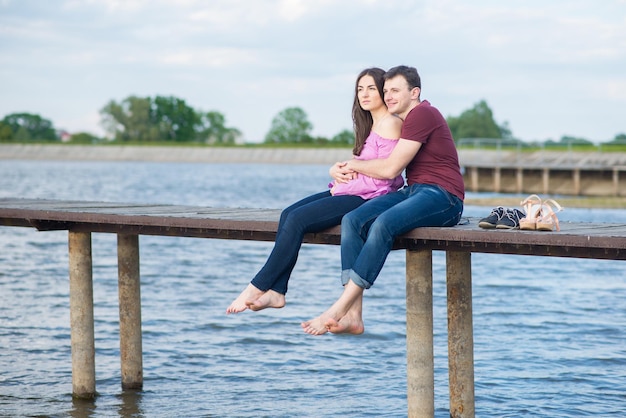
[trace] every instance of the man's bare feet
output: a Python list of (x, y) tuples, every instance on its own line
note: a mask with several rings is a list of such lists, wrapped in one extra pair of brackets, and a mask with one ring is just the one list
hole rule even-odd
[(328, 332), (341, 333), (360, 334), (364, 332), (364, 326), (362, 320), (362, 307), (363, 289), (357, 285), (350, 279), (345, 286), (341, 296), (332, 306), (321, 315), (316, 318), (302, 323), (301, 325), (305, 332), (312, 335), (321, 335)]
[(353, 334), (358, 335), (364, 333), (364, 324), (361, 316), (353, 315), (349, 312), (346, 316), (342, 317), (338, 322), (332, 318), (326, 321), (325, 326), (328, 331), (335, 334)]
[(322, 315), (318, 317), (308, 321), (302, 322), (301, 326), (305, 332), (311, 335), (322, 335), (328, 332), (328, 330), (325, 325), (328, 320), (328, 318), (325, 319)]
[(273, 290), (269, 290), (264, 293), (258, 298), (254, 300), (249, 300), (245, 302), (246, 306), (253, 311), (258, 311), (262, 310), (266, 308), (280, 308), (284, 307), (286, 302), (285, 295), (277, 292)]
[(360, 303), (357, 302), (358, 307), (353, 306), (346, 315), (345, 315), (338, 320), (334, 318), (332, 314), (326, 312), (318, 317), (308, 321), (301, 323), (301, 325), (305, 332), (312, 335), (322, 335), (328, 332), (336, 334), (351, 334), (358, 335), (364, 333), (364, 325), (361, 314)]
[(257, 288), (250, 283), (241, 293), (230, 305), (226, 310), (226, 314), (237, 313), (242, 312), (248, 308), (247, 302), (256, 300), (260, 298), (265, 292)]

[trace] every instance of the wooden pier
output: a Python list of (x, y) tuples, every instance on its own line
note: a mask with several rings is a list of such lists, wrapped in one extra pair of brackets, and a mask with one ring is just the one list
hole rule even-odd
[[(140, 283), (139, 235), (154, 235), (243, 240), (274, 241), (280, 211), (263, 209), (239, 209), (123, 203), (13, 199), (0, 199), (0, 226), (33, 227), (41, 231), (67, 230), (69, 235), (69, 266), (72, 375), (73, 394), (77, 397), (90, 398), (96, 395), (91, 233), (113, 233), (118, 235), (118, 273), (120, 325), (121, 384), (124, 389), (143, 388)], [(486, 230), (478, 228), (476, 219), (470, 219), (468, 223), (450, 228), (418, 228), (396, 240), (395, 249), (406, 249), (407, 373), (408, 417), (434, 417), (433, 297), (432, 292), (432, 251), (446, 251), (450, 417), (471, 417), (475, 415), (474, 382), (471, 253), (490, 253), (626, 260), (626, 224), (561, 223), (561, 232)], [(319, 244), (340, 244), (340, 228), (336, 227), (320, 233), (307, 235), (304, 242)]]
[(466, 191), (499, 193), (564, 195), (579, 196), (626, 196), (626, 157), (624, 153), (546, 152), (524, 153), (509, 151), (494, 152), (489, 150), (460, 150), (460, 161), (463, 169)]

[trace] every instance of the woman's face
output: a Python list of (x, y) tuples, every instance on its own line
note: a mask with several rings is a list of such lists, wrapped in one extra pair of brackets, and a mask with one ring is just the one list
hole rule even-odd
[(383, 100), (377, 88), (373, 77), (369, 75), (365, 75), (359, 79), (357, 85), (357, 97), (362, 110), (371, 111), (385, 105), (384, 104)]

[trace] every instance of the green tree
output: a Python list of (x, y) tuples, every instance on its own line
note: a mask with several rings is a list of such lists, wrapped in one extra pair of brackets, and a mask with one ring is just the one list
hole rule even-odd
[(625, 144), (626, 142), (626, 134), (624, 133), (620, 133), (615, 136), (613, 140), (608, 143), (621, 144)]
[(117, 141), (154, 141), (159, 139), (158, 127), (154, 125), (152, 114), (152, 105), (150, 97), (142, 98), (134, 96), (130, 96), (119, 104), (112, 100), (100, 110), (101, 120), (101, 124), (105, 131)]
[[(100, 110), (101, 124), (109, 136), (118, 141), (170, 141), (181, 142), (202, 140), (202, 115), (198, 114), (195, 110), (186, 104), (184, 100), (171, 96), (159, 96), (155, 98), (130, 96), (120, 103), (112, 100)], [(240, 131), (230, 129), (227, 133), (235, 136)]]
[(184, 100), (170, 96), (169, 97), (157, 96), (154, 101), (152, 123), (158, 127), (159, 136), (161, 140), (181, 142), (188, 141), (193, 141), (197, 139), (196, 130), (196, 126), (199, 122), (199, 118), (193, 108), (189, 107)]
[(311, 133), (313, 126), (308, 120), (307, 116), (303, 109), (296, 107), (291, 107), (282, 111), (272, 120), (271, 127), (265, 138), (265, 143), (301, 143), (312, 142)]
[(133, 96), (129, 96), (122, 104), (125, 114), (125, 130), (123, 139), (127, 140), (148, 141), (154, 141), (160, 139), (158, 129), (153, 122), (152, 111), (152, 103), (149, 97), (144, 98)]
[(9, 125), (2, 122), (0, 122), (0, 142), (6, 142), (10, 141), (13, 137), (13, 132), (10, 126)]
[(241, 137), (241, 133), (238, 129), (225, 127), (225, 117), (221, 113), (214, 111), (203, 113), (199, 113), (199, 123), (200, 136), (206, 143), (213, 144), (232, 144), (236, 143), (237, 139)]
[(121, 105), (112, 100), (110, 100), (99, 112), (101, 117), (100, 124), (104, 130), (107, 136), (113, 139), (118, 140), (122, 139), (121, 136), (126, 124), (126, 116)]
[(100, 138), (97, 137), (92, 134), (85, 132), (78, 132), (80, 133), (72, 134), (70, 138), (70, 142), (74, 143), (87, 144), (91, 144), (95, 143), (100, 142)]
[(473, 108), (465, 111), (458, 117), (448, 117), (447, 121), (453, 136), (457, 140), (464, 138), (502, 138), (511, 137), (511, 132), (506, 123), (503, 127), (498, 126), (494, 120), (492, 111), (484, 100), (475, 104)]
[[(55, 130), (51, 121), (43, 118), (39, 115), (27, 113), (15, 113), (5, 116), (2, 122), (3, 126), (8, 126), (12, 133), (11, 135), (12, 139), (20, 141), (39, 140), (55, 141), (59, 139), (56, 134)], [(4, 128), (5, 132), (3, 135), (7, 134), (6, 128)]]
[(14, 139), (18, 142), (25, 142), (29, 141), (33, 139), (30, 134), (30, 133), (24, 126), (20, 126), (17, 130), (14, 135)]
[(506, 121), (501, 125), (499, 127), (501, 134), (501, 138), (504, 139), (514, 139), (512, 133), (512, 132), (507, 121)]
[(355, 136), (353, 131), (346, 129), (336, 135), (332, 137), (331, 142), (337, 144), (347, 144), (352, 145), (354, 142)]
[(118, 104), (112, 100), (100, 111), (101, 117), (101, 123), (108, 135), (119, 141), (192, 141), (197, 139), (196, 127), (199, 120), (194, 109), (186, 105), (185, 101), (174, 97), (157, 96), (154, 100), (149, 97), (142, 98), (134, 96), (130, 96)]
[(306, 143), (312, 143), (320, 145), (324, 145), (329, 143), (330, 142), (328, 138), (327, 137), (319, 136), (313, 137), (309, 136), (305, 142)]
[(561, 144), (570, 145), (593, 145), (593, 142), (589, 140), (584, 138), (565, 135), (563, 136), (562, 136), (559, 143)]

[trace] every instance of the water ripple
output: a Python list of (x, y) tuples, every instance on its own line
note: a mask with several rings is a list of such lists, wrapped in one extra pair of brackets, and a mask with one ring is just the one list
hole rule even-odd
[[(224, 310), (260, 267), (271, 250), (271, 243), (140, 236), (144, 391), (121, 391), (120, 376), (116, 240), (112, 234), (93, 234), (97, 399), (89, 401), (72, 399), (67, 234), (62, 231), (39, 232), (26, 228), (0, 228), (0, 371), (0, 416), (103, 417), (406, 417), (406, 348), (404, 252), (392, 252), (375, 286), (366, 292), (364, 303), (365, 334), (358, 336), (307, 336), (299, 323), (319, 314), (340, 295), (338, 247), (305, 245), (292, 279), (285, 309), (225, 316)], [(626, 265), (622, 262), (482, 254), (474, 254), (472, 264), (477, 417), (626, 417)], [(225, 206), (282, 208), (304, 195), (319, 191), (328, 181), (325, 166), (220, 165), (192, 164), (30, 162), (4, 161), (0, 167), (0, 196)], [(448, 417), (447, 330), (445, 256), (435, 251), (433, 258), (435, 389), (436, 417)], [(623, 212), (567, 209), (562, 220), (625, 218)], [(477, 217), (485, 209), (468, 207), (465, 214)]]

